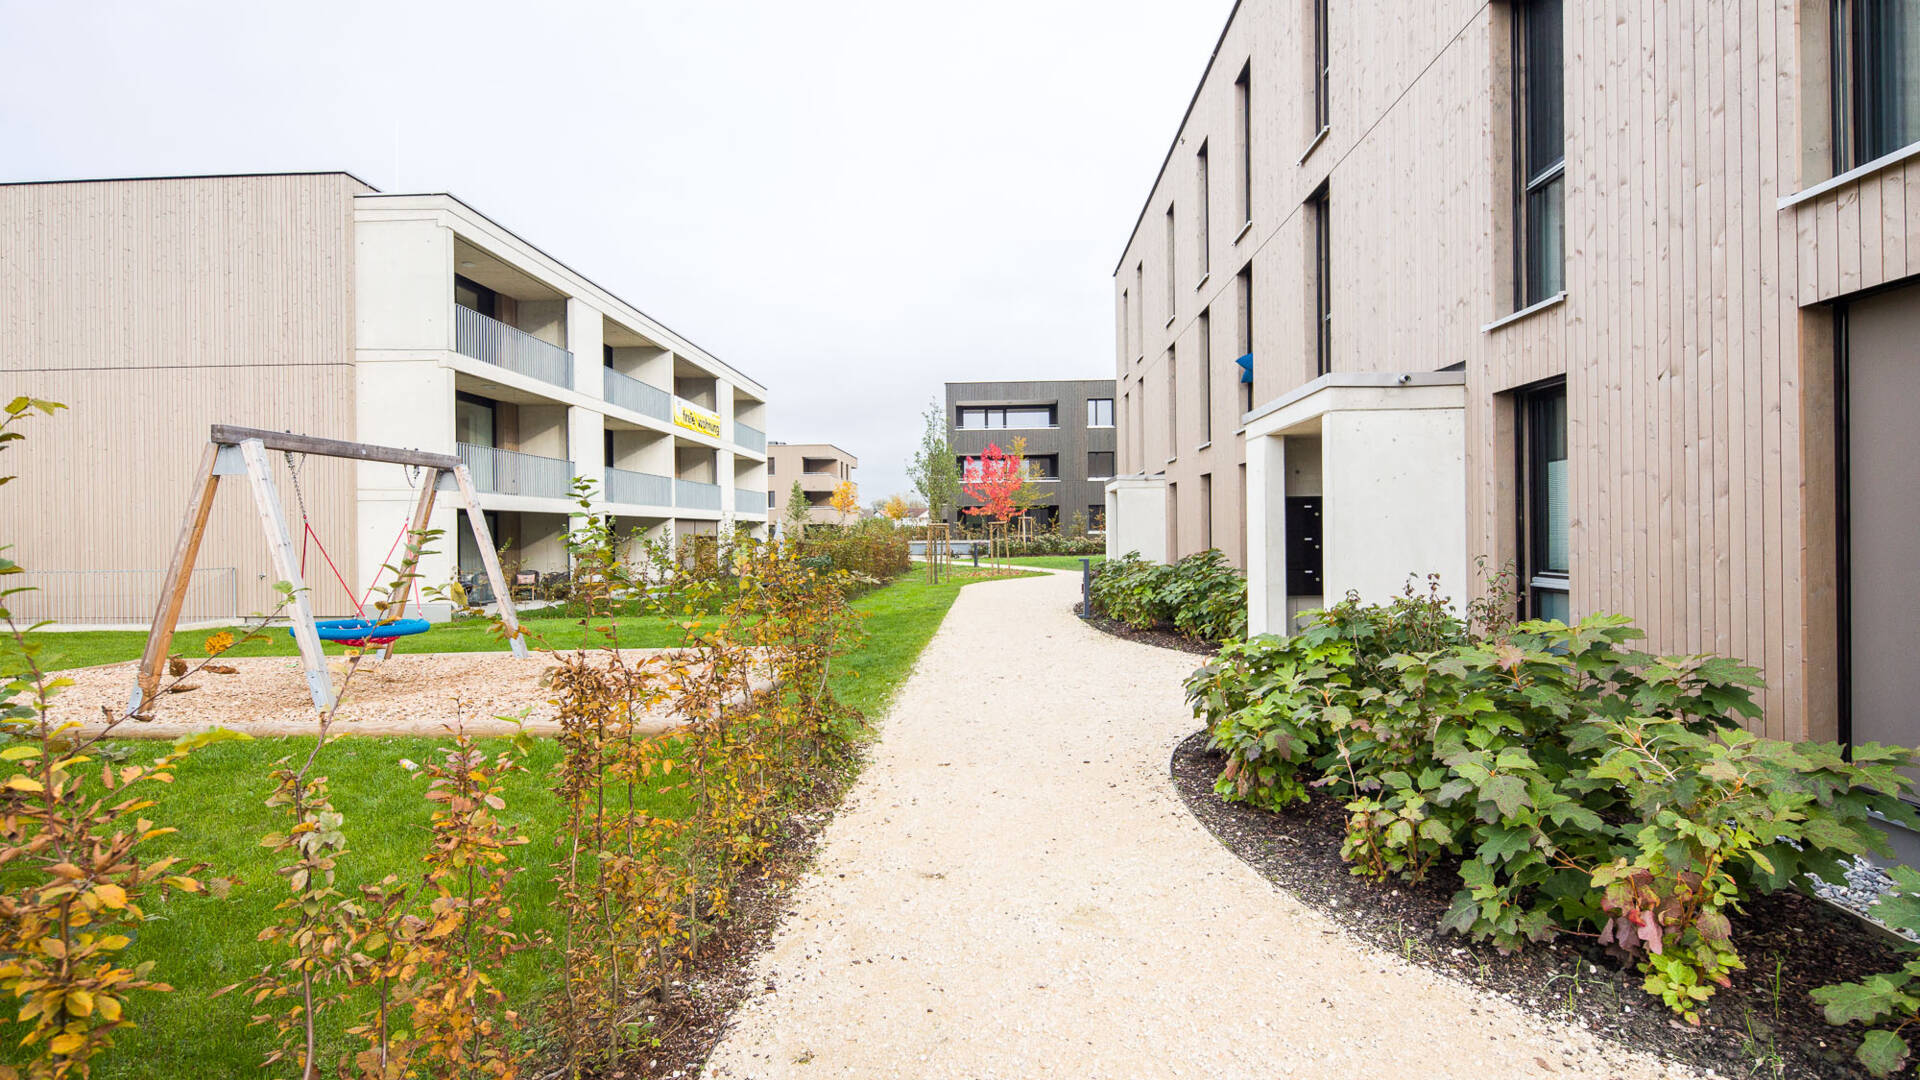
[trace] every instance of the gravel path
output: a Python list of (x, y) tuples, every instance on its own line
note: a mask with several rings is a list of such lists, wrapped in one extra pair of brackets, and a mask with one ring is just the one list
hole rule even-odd
[(819, 857), (753, 979), (756, 991), (706, 1067), (713, 1080), (819, 1077), (1084, 1078), (1185, 1077), (1642, 1078), (1696, 1075), (1543, 1019), (1365, 944), (1272, 886), (1214, 841), (1184, 808), (1167, 777), (1170, 751), (1195, 725), (1178, 686), (1197, 658), (1102, 635), (1071, 615), (1078, 577), (1063, 574), (967, 586), (900, 694), (864, 773), (825, 835)]

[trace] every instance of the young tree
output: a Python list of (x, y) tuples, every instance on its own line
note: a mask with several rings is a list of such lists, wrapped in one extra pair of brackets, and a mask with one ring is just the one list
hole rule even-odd
[(784, 532), (789, 538), (798, 539), (803, 536), (810, 516), (810, 504), (800, 481), (796, 479), (791, 487), (789, 495), (789, 504), (785, 515)]
[(981, 457), (967, 459), (963, 475), (963, 488), (967, 496), (976, 501), (976, 505), (965, 508), (963, 512), (969, 516), (988, 517), (1003, 524), (1021, 513), (1032, 504), (1031, 482), (1028, 477), (1022, 440), (1016, 440), (1013, 453), (1004, 452), (996, 443), (991, 443)]
[(921, 447), (915, 454), (909, 472), (916, 489), (926, 500), (931, 519), (942, 520), (947, 512), (958, 504), (962, 492), (957, 459), (947, 437), (947, 425), (944, 409), (936, 402), (931, 402), (924, 418), (925, 424)]
[(857, 515), (859, 509), (857, 485), (849, 480), (842, 480), (836, 486), (828, 502), (839, 514), (843, 525), (849, 513)]
[(881, 504), (879, 513), (897, 525), (903, 519), (909, 516), (910, 510), (907, 500), (901, 494), (895, 494), (886, 498)]

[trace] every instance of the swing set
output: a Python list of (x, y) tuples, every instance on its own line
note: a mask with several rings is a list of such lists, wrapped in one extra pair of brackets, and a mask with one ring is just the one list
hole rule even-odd
[[(246, 475), (277, 572), (291, 587), (289, 632), (298, 645), (304, 675), (316, 710), (333, 708), (337, 697), (326, 667), (323, 640), (363, 647), (379, 646), (388, 657), (397, 638), (428, 632), (430, 625), (424, 618), (404, 618), (420, 553), (420, 541), (410, 542), (389, 586), (390, 600), (375, 605), (379, 617), (368, 617), (367, 606), (380, 584), (380, 571), (359, 598), (323, 545), (308, 513), (300, 480), (300, 466), (306, 455), (401, 465), (417, 491), (411, 515), (380, 564), (386, 570), (403, 541), (427, 529), (438, 490), (458, 491), (516, 658), (529, 656), (493, 542), (466, 466), (455, 456), (224, 425), (213, 425), (157, 607), (128, 708), (136, 716), (156, 693), (221, 477)], [(354, 618), (316, 620), (305, 582), (309, 541), (356, 609)], [(284, 453), (291, 473), (302, 526), (297, 558), (283, 503), (268, 463), (268, 450)]]

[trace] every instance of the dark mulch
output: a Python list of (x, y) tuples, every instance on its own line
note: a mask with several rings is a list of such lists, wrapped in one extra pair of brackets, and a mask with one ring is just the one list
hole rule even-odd
[(1543, 1016), (1574, 1020), (1623, 1044), (1736, 1077), (1859, 1078), (1868, 1075), (1851, 1059), (1860, 1030), (1831, 1028), (1807, 995), (1812, 988), (1896, 969), (1903, 958), (1879, 931), (1828, 904), (1794, 892), (1754, 898), (1736, 921), (1735, 944), (1747, 967), (1704, 1008), (1699, 1029), (1674, 1018), (1660, 1001), (1640, 989), (1641, 977), (1586, 940), (1571, 936), (1512, 955), (1437, 929), (1458, 884), (1451, 868), (1435, 868), (1425, 883), (1376, 885), (1354, 875), (1339, 856), (1344, 819), (1337, 799), (1323, 797), (1280, 814), (1222, 801), (1211, 787), (1225, 760), (1207, 749), (1203, 731), (1182, 742), (1171, 759), (1172, 778), (1189, 808), (1229, 850), (1307, 904), (1335, 918), (1364, 940), (1489, 990)]
[[(1187, 637), (1177, 632), (1168, 624), (1144, 630), (1136, 629), (1101, 615), (1084, 620), (1090, 625), (1106, 633), (1131, 641), (1201, 655), (1211, 656), (1219, 652), (1221, 644)], [(1081, 614), (1084, 603), (1076, 601), (1073, 606), (1074, 614)]]
[(819, 777), (796, 807), (761, 866), (741, 880), (731, 901), (734, 910), (717, 926), (717, 933), (702, 945), (695, 975), (670, 1000), (638, 1017), (659, 1044), (631, 1054), (606, 1076), (611, 1080), (665, 1080), (696, 1077), (728, 1028), (736, 1010), (754, 989), (751, 978), (754, 961), (770, 946), (776, 927), (788, 908), (792, 885), (812, 861), (821, 834), (851, 782), (851, 769)]

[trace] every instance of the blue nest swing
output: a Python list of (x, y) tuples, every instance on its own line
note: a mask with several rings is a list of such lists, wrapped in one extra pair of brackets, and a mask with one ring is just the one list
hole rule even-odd
[[(401, 637), (426, 633), (431, 626), (425, 619), (405, 618), (383, 623), (370, 618), (342, 618), (315, 621), (318, 635), (322, 640), (358, 645), (375, 644), (384, 645)], [(290, 627), (288, 633), (295, 633)]]
[[(355, 617), (316, 620), (315, 625), (320, 640), (357, 646), (376, 645), (385, 646), (402, 637), (425, 633), (431, 629), (430, 622), (420, 618), (402, 618), (384, 621), (364, 616), (365, 607), (379, 581), (376, 573), (376, 580), (354, 605), (359, 615)], [(353, 600), (353, 589), (343, 576), (312, 525), (300, 487), (299, 470), (290, 452), (288, 462), (300, 508), (302, 529), (300, 567), (303, 578), (306, 572), (308, 543), (313, 544), (349, 599)], [(389, 565), (395, 552), (410, 529), (405, 522), (381, 565)], [(289, 635), (296, 635), (295, 628), (289, 627)]]

